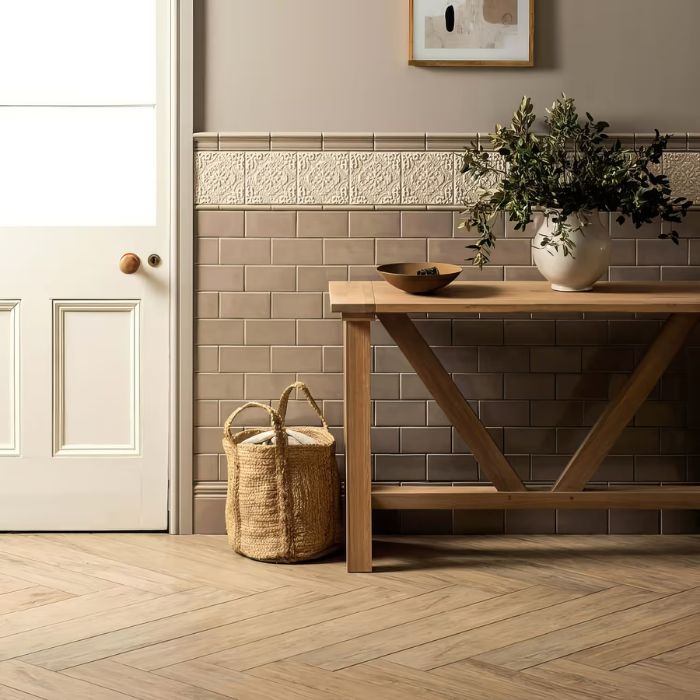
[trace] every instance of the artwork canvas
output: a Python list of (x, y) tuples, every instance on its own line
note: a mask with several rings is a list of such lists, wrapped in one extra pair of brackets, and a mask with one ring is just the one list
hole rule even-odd
[(410, 0), (409, 62), (413, 65), (454, 65), (533, 66), (534, 8), (534, 0)]

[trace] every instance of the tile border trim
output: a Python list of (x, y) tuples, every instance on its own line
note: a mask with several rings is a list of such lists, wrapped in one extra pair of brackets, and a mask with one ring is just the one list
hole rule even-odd
[[(486, 133), (373, 133), (201, 132), (193, 135), (195, 170), (195, 208), (205, 210), (294, 209), (394, 210), (405, 209), (462, 211), (465, 202), (476, 197), (479, 184), (461, 175), (461, 145), (481, 141)], [(700, 134), (686, 134), (672, 136), (664, 168), (677, 192), (700, 204)], [(647, 143), (653, 135), (646, 133), (610, 134), (627, 145), (639, 147)]]

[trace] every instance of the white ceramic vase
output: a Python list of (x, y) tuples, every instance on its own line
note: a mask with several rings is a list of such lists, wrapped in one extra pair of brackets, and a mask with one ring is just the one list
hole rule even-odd
[(536, 266), (544, 277), (550, 282), (552, 289), (559, 291), (589, 291), (607, 269), (610, 261), (610, 237), (607, 223), (609, 219), (608, 214), (595, 211), (574, 213), (566, 219), (571, 229), (569, 237), (575, 245), (573, 253), (565, 256), (561, 245), (557, 251), (551, 246), (541, 247), (542, 238), (555, 232), (556, 226), (550, 217), (545, 216), (537, 229), (533, 242), (533, 255)]

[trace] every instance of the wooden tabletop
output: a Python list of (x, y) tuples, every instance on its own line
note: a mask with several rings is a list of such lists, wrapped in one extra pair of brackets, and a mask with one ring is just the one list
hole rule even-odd
[(395, 288), (384, 281), (362, 282), (329, 282), (331, 311), (348, 314), (431, 312), (457, 313), (462, 312), (575, 312), (700, 313), (700, 282), (598, 282), (590, 292), (554, 292), (547, 282), (518, 281), (506, 282), (456, 282), (438, 292), (427, 295), (412, 295)]

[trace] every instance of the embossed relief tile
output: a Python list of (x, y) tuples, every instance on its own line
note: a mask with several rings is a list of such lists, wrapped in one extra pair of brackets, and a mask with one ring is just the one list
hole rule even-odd
[(246, 178), (245, 187), (245, 204), (295, 204), (297, 196), (297, 152), (268, 151), (270, 152), (246, 152), (245, 157)]
[(194, 153), (195, 163), (195, 204), (239, 204), (244, 202), (244, 183), (245, 179), (244, 162), (244, 154), (239, 152), (199, 151)]
[(454, 173), (454, 202), (460, 205), (468, 202), (475, 201), (478, 184), (471, 178), (461, 173), (461, 169), (463, 164), (463, 159), (462, 155), (458, 153), (453, 153)]
[(382, 204), (386, 205), (399, 203), (401, 191), (401, 163), (400, 154), (393, 152), (358, 152), (350, 154), (350, 203), (359, 205)]
[(298, 204), (325, 204), (340, 205), (349, 203), (349, 154), (341, 152), (301, 152), (297, 154), (298, 180)]
[(675, 196), (684, 196), (700, 205), (700, 153), (694, 152), (680, 153), (665, 153), (663, 159), (665, 173), (668, 175), (672, 190)]
[[(480, 189), (494, 186), (501, 178), (497, 175), (490, 175), (477, 181), (470, 174), (462, 174), (461, 170), (463, 163), (463, 156), (459, 153), (453, 154), (455, 184), (454, 193), (454, 201), (458, 206), (467, 202), (474, 202), (478, 198)], [(490, 154), (490, 159), (494, 160), (498, 167), (504, 167), (505, 163), (502, 156), (495, 154)]]
[(411, 152), (402, 154), (402, 188), (401, 201), (405, 204), (445, 205), (452, 204), (453, 198), (454, 175), (453, 170), (453, 157), (452, 153), (436, 152)]

